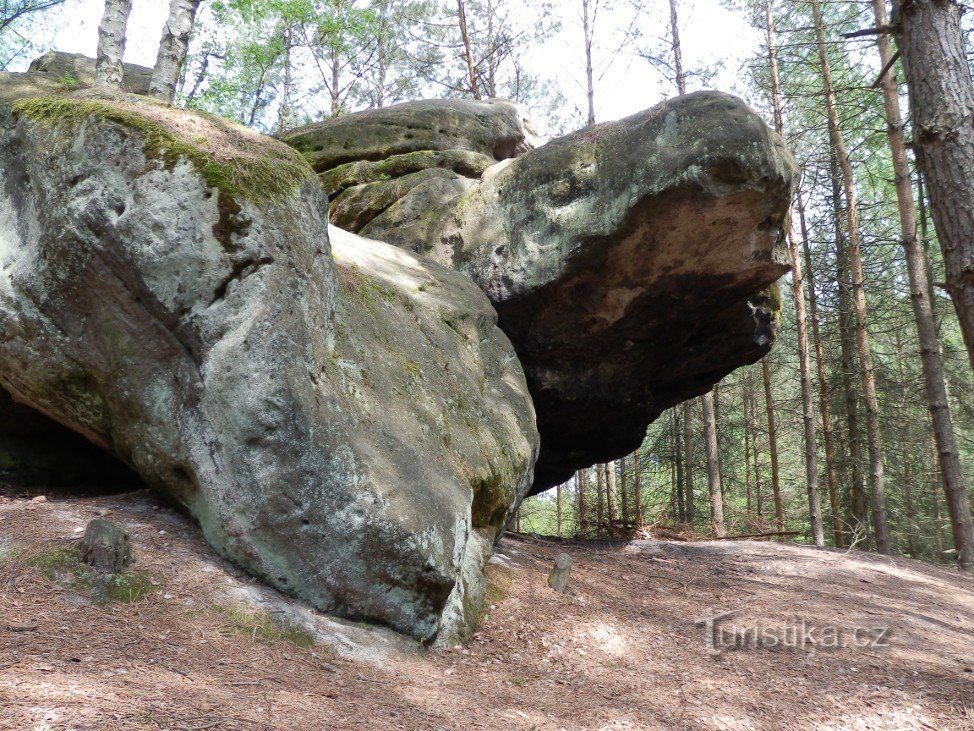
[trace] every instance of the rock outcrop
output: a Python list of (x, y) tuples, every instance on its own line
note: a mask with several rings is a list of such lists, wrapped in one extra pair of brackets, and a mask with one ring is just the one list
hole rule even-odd
[(135, 96), (70, 91), (39, 73), (0, 77), (0, 385), (18, 401), (77, 432), (130, 465), (146, 482), (184, 504), (215, 549), (256, 576), (327, 611), (387, 625), (424, 641), (454, 638), (471, 629), (481, 606), (482, 570), (494, 538), (530, 484), (539, 439), (522, 369), (485, 296), (468, 278), (410, 253), (338, 231), (328, 240), (325, 197), (305, 159), (283, 144), (207, 115), (174, 110)]
[[(66, 90), (93, 86), (95, 78), (96, 64), (94, 59), (78, 54), (52, 51), (32, 61), (28, 70), (36, 79), (46, 76)], [(122, 86), (128, 92), (145, 95), (149, 94), (149, 87), (153, 69), (125, 62)]]
[[(353, 123), (328, 122), (284, 138), (309, 154), (326, 189), (337, 195), (331, 214), (335, 223), (433, 258), (470, 276), (489, 296), (523, 364), (536, 408), (542, 444), (533, 493), (567, 479), (577, 468), (627, 455), (642, 441), (647, 425), (668, 407), (706, 391), (729, 372), (764, 355), (775, 339), (779, 306), (774, 282), (788, 269), (782, 231), (797, 168), (781, 140), (740, 99), (713, 91), (676, 98), (621, 121), (595, 125), (527, 151), (528, 143), (514, 146), (523, 153), (478, 172), (477, 166), (444, 177), (442, 160), (490, 154), (490, 145), (460, 134), (437, 137), (436, 102), (425, 102), (417, 114), (409, 104), (355, 116), (355, 123), (368, 131), (374, 113), (388, 139), (416, 141), (407, 157), (402, 148), (376, 146), (369, 135), (355, 136)], [(516, 106), (495, 107), (508, 117), (499, 127), (507, 140), (525, 116)], [(343, 132), (330, 151), (330, 131), (338, 126)], [(450, 119), (451, 103), (443, 103), (442, 117)]]

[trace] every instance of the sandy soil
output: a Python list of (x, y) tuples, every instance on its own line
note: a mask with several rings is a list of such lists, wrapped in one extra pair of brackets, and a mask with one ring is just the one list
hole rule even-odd
[[(491, 566), (490, 610), (470, 645), (433, 654), (389, 632), (327, 618), (256, 584), (214, 555), (192, 523), (142, 492), (110, 497), (29, 499), (0, 491), (0, 729), (180, 729), (698, 729), (974, 729), (974, 583), (920, 562), (770, 543), (641, 541), (625, 546), (579, 546), (506, 539)], [(74, 544), (87, 521), (101, 514), (128, 527), (138, 557), (133, 569), (148, 578), (149, 594), (130, 602), (102, 602), (77, 575), (49, 560)], [(566, 550), (574, 561), (568, 596), (553, 593), (545, 580), (555, 554)], [(732, 625), (745, 638), (729, 649), (708, 646), (708, 635), (731, 645)], [(709, 631), (696, 620), (734, 611)]]

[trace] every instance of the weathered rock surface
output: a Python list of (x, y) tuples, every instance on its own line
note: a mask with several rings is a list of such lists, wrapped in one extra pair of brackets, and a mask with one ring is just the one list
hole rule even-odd
[(96, 518), (89, 522), (78, 547), (78, 556), (80, 561), (103, 573), (119, 574), (135, 562), (135, 557), (131, 547), (130, 535), (120, 525), (101, 518)]
[(285, 141), (305, 155), (316, 172), (324, 173), (347, 163), (386, 160), (394, 156), (423, 151), (467, 150), (498, 160), (514, 157), (534, 147), (534, 134), (523, 108), (512, 102), (501, 100), (421, 100), (402, 103), (380, 109), (346, 115), (293, 130), (285, 135)]
[(309, 166), (286, 146), (211, 117), (168, 109), (137, 97), (80, 92), (51, 95), (52, 83), (31, 74), (0, 77), (0, 383), (14, 398), (113, 452), (151, 484), (175, 497), (198, 520), (206, 538), (220, 553), (269, 583), (324, 610), (384, 624), (423, 640), (451, 638), (470, 629), (480, 609), (482, 569), (498, 530), (530, 484), (538, 439), (522, 369), (485, 296), (466, 277), (400, 250), (338, 232), (329, 245), (325, 199)]
[[(566, 479), (578, 468), (624, 455), (640, 444), (648, 424), (666, 408), (705, 391), (731, 371), (764, 355), (774, 341), (778, 319), (777, 290), (768, 287), (788, 269), (781, 233), (797, 168), (780, 139), (739, 98), (709, 91), (674, 99), (621, 121), (592, 126), (486, 169), (465, 191), (456, 190), (414, 201), (418, 188), (403, 183), (420, 175), (411, 168), (406, 176), (341, 192), (335, 208), (339, 225), (360, 226), (370, 236), (425, 254), (470, 276), (488, 294), (524, 366), (536, 407), (542, 440), (534, 493)], [(359, 140), (351, 130), (331, 152), (329, 138), (319, 134), (311, 160), (319, 167), (352, 158), (375, 161), (383, 154), (365, 135)], [(426, 102), (421, 114), (409, 115), (405, 104), (396, 116), (400, 137), (408, 130), (417, 140), (428, 140), (437, 127), (434, 103)], [(286, 139), (307, 151), (308, 138), (299, 133)], [(436, 147), (467, 144), (459, 134)], [(372, 112), (356, 119), (367, 130)], [(345, 179), (332, 171), (321, 179)], [(482, 152), (484, 145), (462, 148)]]
[[(30, 65), (28, 71), (34, 74), (43, 74), (66, 89), (93, 86), (95, 78), (95, 60), (80, 54), (52, 51), (35, 59)], [(151, 77), (153, 70), (142, 66), (126, 63), (124, 67), (124, 72), (122, 85), (125, 90), (137, 94), (148, 94)]]

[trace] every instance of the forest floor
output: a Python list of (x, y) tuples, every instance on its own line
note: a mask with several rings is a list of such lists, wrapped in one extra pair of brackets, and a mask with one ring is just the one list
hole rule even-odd
[[(974, 729), (974, 586), (951, 572), (915, 561), (776, 543), (639, 541), (628, 545), (577, 545), (505, 539), (491, 564), (490, 610), (467, 647), (430, 653), (387, 631), (331, 620), (256, 584), (210, 551), (192, 522), (157, 501), (148, 491), (105, 497), (30, 497), (0, 489), (0, 728), (23, 730), (218, 729), (699, 729)], [(102, 514), (128, 528), (138, 560), (132, 569), (146, 580), (125, 586), (130, 601), (109, 601), (70, 560), (71, 549), (89, 519)], [(574, 559), (568, 595), (555, 594), (545, 584), (554, 556), (564, 550)], [(698, 619), (723, 617), (700, 627)]]

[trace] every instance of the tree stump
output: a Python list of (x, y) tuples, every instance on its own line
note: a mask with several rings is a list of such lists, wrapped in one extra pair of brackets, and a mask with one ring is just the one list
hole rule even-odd
[(570, 556), (566, 553), (561, 553), (555, 559), (554, 566), (548, 578), (548, 584), (550, 588), (559, 593), (564, 593), (567, 587), (572, 561)]
[(122, 572), (135, 561), (128, 533), (116, 523), (100, 518), (96, 518), (89, 522), (79, 546), (79, 559), (84, 563), (103, 573), (117, 574)]

